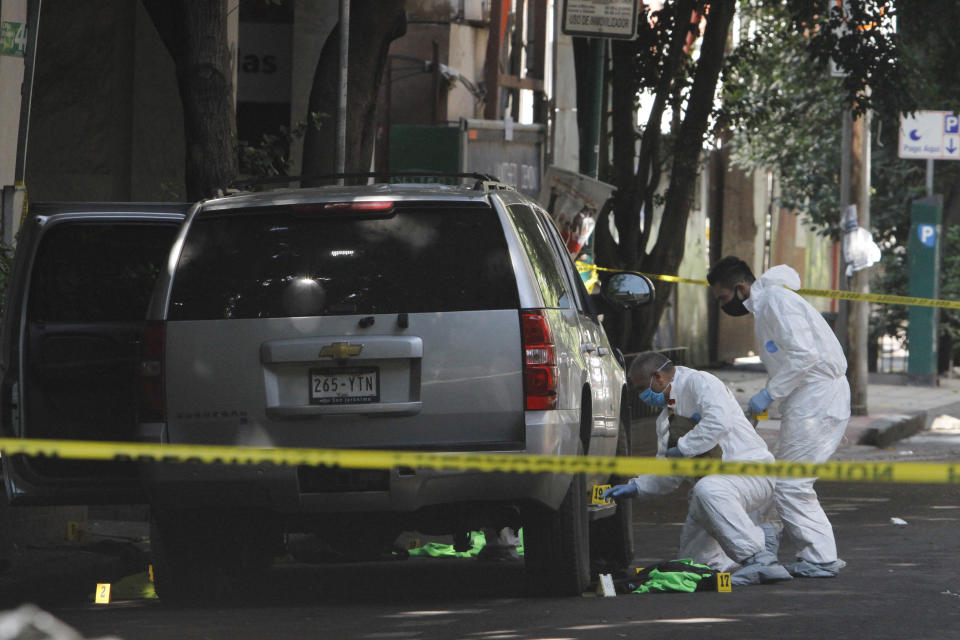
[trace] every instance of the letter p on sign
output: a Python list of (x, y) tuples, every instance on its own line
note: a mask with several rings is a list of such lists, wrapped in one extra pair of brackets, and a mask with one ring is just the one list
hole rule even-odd
[(928, 247), (934, 247), (935, 243), (935, 225), (922, 224), (917, 227), (919, 238), (922, 244)]
[(960, 132), (960, 118), (956, 115), (944, 115), (944, 133), (948, 134)]

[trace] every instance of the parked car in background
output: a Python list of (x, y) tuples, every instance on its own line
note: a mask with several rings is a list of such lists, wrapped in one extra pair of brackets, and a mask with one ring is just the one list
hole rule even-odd
[[(168, 230), (153, 239), (167, 246), (144, 319), (73, 313), (61, 318), (42, 313), (29, 283), (8, 301), (8, 311), (22, 320), (4, 325), (3, 431), (22, 437), (62, 437), (181, 444), (378, 449), (596, 456), (629, 455), (629, 415), (622, 356), (611, 347), (598, 318), (598, 303), (632, 309), (653, 299), (652, 283), (637, 274), (617, 274), (604, 285), (603, 298), (589, 296), (550, 217), (532, 200), (498, 182), (479, 177), (467, 185), (388, 184), (290, 189), (232, 195), (194, 204), (172, 241)], [(527, 572), (534, 592), (577, 595), (589, 585), (592, 568), (626, 567), (633, 555), (629, 506), (590, 503), (591, 488), (617, 479), (579, 475), (490, 473), (403, 468), (379, 471), (308, 466), (147, 464), (137, 488), (127, 468), (118, 487), (143, 492), (151, 507), (155, 584), (162, 599), (192, 601), (224, 593), (244, 575), (268, 567), (289, 532), (311, 532), (328, 547), (363, 555), (387, 551), (400, 532), (413, 530), (465, 540), (470, 530), (510, 526), (523, 530)], [(47, 407), (52, 389), (67, 395), (65, 382), (36, 370), (81, 370), (103, 360), (104, 343), (90, 339), (56, 350), (54, 336), (83, 334), (91, 324), (142, 330), (142, 339), (125, 332), (122, 344), (139, 346), (138, 380), (114, 383), (120, 396), (137, 398), (136, 420), (127, 411), (106, 428), (95, 408), (70, 394), (52, 415)], [(25, 459), (7, 483), (15, 499), (55, 501), (68, 494), (64, 472)], [(18, 246), (18, 279), (35, 279), (49, 219)], [(80, 280), (104, 278), (98, 251), (50, 267), (49, 274), (74, 268)], [(49, 338), (46, 351), (31, 346), (41, 337)], [(145, 252), (130, 251), (126, 257), (135, 263)], [(132, 368), (128, 350), (121, 358), (128, 373)], [(113, 307), (125, 309), (117, 289)], [(183, 210), (168, 212), (170, 224)]]

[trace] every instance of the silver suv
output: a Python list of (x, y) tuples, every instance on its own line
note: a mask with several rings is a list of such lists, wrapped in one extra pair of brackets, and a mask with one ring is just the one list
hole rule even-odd
[[(138, 418), (134, 436), (139, 441), (275, 447), (351, 448), (570, 455), (629, 455), (629, 423), (622, 358), (612, 349), (598, 319), (598, 304), (637, 307), (654, 295), (649, 279), (618, 273), (604, 283), (604, 299), (589, 296), (550, 217), (534, 202), (500, 183), (479, 179), (469, 186), (393, 184), (282, 190), (234, 195), (198, 203), (189, 211), (156, 282), (141, 340)], [(438, 471), (408, 468), (380, 471), (309, 467), (154, 464), (142, 468), (143, 487), (152, 509), (154, 565), (158, 591), (165, 600), (194, 600), (236, 581), (236, 573), (268, 566), (287, 532), (312, 532), (330, 548), (372, 554), (387, 550), (402, 530), (465, 538), (471, 529), (523, 528), (527, 569), (534, 591), (576, 595), (589, 585), (591, 570), (623, 568), (633, 558), (629, 509), (591, 503), (591, 487), (617, 480), (607, 477)]]

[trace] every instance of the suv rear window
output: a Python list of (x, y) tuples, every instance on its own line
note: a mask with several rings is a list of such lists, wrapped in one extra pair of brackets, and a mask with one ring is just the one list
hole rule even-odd
[(202, 213), (190, 225), (173, 284), (168, 314), (169, 320), (241, 319), (321, 315), (410, 313), (507, 309), (519, 307), (517, 288), (503, 230), (494, 210), (486, 206), (442, 207), (399, 205), (388, 215), (336, 214), (282, 207)]

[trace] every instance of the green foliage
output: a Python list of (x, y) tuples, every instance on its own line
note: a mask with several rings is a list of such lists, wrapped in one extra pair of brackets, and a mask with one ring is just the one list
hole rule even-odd
[(793, 30), (807, 39), (807, 54), (817, 68), (826, 69), (831, 59), (847, 74), (841, 80), (845, 105), (851, 107), (857, 116), (868, 109), (883, 111), (912, 111), (916, 109), (916, 78), (904, 61), (902, 42), (896, 29), (899, 3), (889, 0), (843, 0), (841, 9), (835, 0), (788, 0), (784, 2), (763, 2), (764, 6), (787, 11)]
[[(750, 34), (728, 58), (724, 75), (724, 104), (717, 117), (719, 129), (734, 131), (731, 141), (733, 162), (742, 169), (772, 169), (778, 176), (781, 187), (781, 205), (805, 215), (815, 229), (836, 239), (839, 235), (840, 152), (843, 111), (851, 106), (860, 111), (869, 107), (893, 114), (913, 108), (905, 78), (911, 77), (899, 61), (901, 44), (890, 25), (895, 13), (891, 2), (863, 0), (844, 3), (850, 13), (846, 16), (826, 2), (741, 2), (741, 20), (751, 28)], [(832, 57), (849, 74), (843, 78), (831, 77), (828, 66)]]
[[(649, 20), (642, 14), (638, 24), (638, 38), (626, 44), (634, 49), (633, 63), (628, 69), (617, 71), (630, 74), (630, 82), (642, 92), (655, 93), (663, 81), (666, 74), (669, 74), (667, 54), (674, 31), (678, 26), (678, 15), (671, 7), (666, 7)], [(691, 69), (687, 68), (682, 76), (688, 76)], [(687, 15), (682, 17), (689, 22)], [(688, 27), (684, 23), (681, 28)]]
[[(960, 57), (960, 42), (954, 33), (960, 17), (960, 4), (953, 0), (845, 1), (846, 17), (828, 1), (788, 2), (741, 2), (743, 22), (755, 21), (755, 30), (728, 59), (725, 75), (725, 103), (718, 123), (731, 133), (732, 159), (744, 169), (768, 168), (776, 173), (782, 190), (782, 205), (806, 215), (812, 226), (836, 239), (838, 234), (841, 128), (841, 113), (848, 107), (873, 109), (871, 164), (871, 229), (884, 255), (872, 281), (873, 291), (903, 295), (908, 294), (908, 243), (910, 202), (925, 195), (925, 162), (898, 158), (899, 113), (923, 109), (956, 110), (960, 104), (960, 87), (956, 81), (956, 64)], [(942, 276), (942, 296), (957, 299), (960, 295), (959, 232), (947, 229)], [(871, 319), (871, 332), (905, 337), (908, 309), (898, 305), (875, 305)], [(960, 167), (955, 163), (937, 163), (935, 191), (944, 194), (960, 188)], [(826, 68), (831, 57), (850, 73), (844, 79), (830, 78)], [(955, 335), (960, 327), (960, 316), (943, 313), (944, 326)], [(896, 18), (898, 32), (891, 28)]]
[[(941, 298), (953, 300), (960, 300), (960, 227), (954, 226), (947, 230), (945, 237), (946, 244), (941, 265)], [(941, 309), (940, 313), (941, 325), (941, 333), (946, 333), (952, 336), (954, 344), (960, 345), (960, 310)]]
[(294, 141), (303, 137), (306, 127), (305, 123), (298, 123), (294, 128), (280, 127), (278, 134), (264, 134), (258, 145), (252, 145), (244, 140), (239, 142), (239, 170), (241, 175), (260, 177), (270, 177), (288, 175), (291, 167), (290, 148)]
[[(292, 160), (290, 156), (291, 145), (297, 140), (302, 140), (306, 132), (308, 126), (306, 122), (299, 122), (291, 128), (281, 126), (277, 134), (264, 134), (258, 144), (254, 145), (246, 141), (239, 141), (239, 168), (241, 176), (264, 177), (288, 176), (292, 165)], [(315, 112), (311, 114), (311, 125), (320, 129), (320, 122), (328, 115)]]
[(781, 188), (781, 205), (805, 214), (815, 227), (835, 237), (838, 232), (840, 146), (843, 93), (838, 79), (830, 77), (825, 67), (810, 60), (809, 39), (795, 30), (789, 12), (783, 7), (760, 9), (753, 7), (744, 11), (743, 19), (755, 21), (754, 35), (744, 40), (728, 59), (724, 74), (724, 106), (718, 117), (718, 126), (734, 132), (730, 141), (733, 163), (744, 170), (763, 169), (772, 170), (778, 175)]
[[(876, 114), (877, 132), (874, 138), (872, 178), (875, 189), (871, 203), (871, 221), (884, 253), (880, 269), (872, 284), (874, 291), (908, 296), (908, 236), (910, 229), (910, 203), (925, 195), (925, 162), (921, 160), (904, 160), (897, 157), (899, 113), (889, 107)], [(899, 14), (898, 23), (902, 56), (912, 78), (910, 90), (918, 105), (927, 110), (957, 110), (960, 106), (960, 87), (956, 81), (956, 65), (960, 57), (960, 42), (955, 33), (960, 16), (960, 5), (953, 0), (898, 1)], [(941, 298), (960, 300), (960, 234), (950, 213), (950, 201), (947, 197), (947, 209), (944, 213), (944, 246), (941, 253)], [(896, 305), (874, 305), (870, 328), (874, 335), (884, 334), (905, 336), (908, 308)], [(948, 194), (960, 188), (960, 169), (955, 162), (936, 162), (934, 193)], [(953, 345), (960, 345), (960, 313), (941, 309), (941, 332), (954, 336)]]

